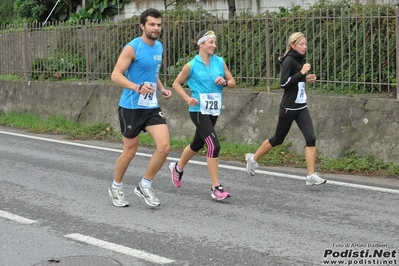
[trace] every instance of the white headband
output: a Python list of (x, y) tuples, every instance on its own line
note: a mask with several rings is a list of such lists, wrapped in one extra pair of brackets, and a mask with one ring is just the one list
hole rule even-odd
[(198, 46), (203, 43), (212, 38), (216, 38), (216, 34), (215, 36), (214, 32), (208, 32), (203, 35), (205, 36), (203, 36), (198, 40), (197, 44)]

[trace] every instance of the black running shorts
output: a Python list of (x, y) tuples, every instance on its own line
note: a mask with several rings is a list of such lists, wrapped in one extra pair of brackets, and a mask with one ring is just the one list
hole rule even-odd
[(162, 112), (162, 111), (159, 107), (154, 109), (126, 109), (122, 107), (119, 107), (118, 110), (120, 124), (122, 135), (127, 138), (134, 138), (139, 135), (141, 131), (146, 132), (145, 128), (148, 126), (163, 124), (166, 124), (166, 119)]

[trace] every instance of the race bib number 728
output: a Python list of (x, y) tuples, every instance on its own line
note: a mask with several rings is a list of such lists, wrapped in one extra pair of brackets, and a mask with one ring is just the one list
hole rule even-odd
[(221, 93), (202, 93), (204, 94), (200, 94), (200, 109), (202, 114), (215, 115), (213, 116), (220, 115), (221, 105), (222, 104), (221, 97)]

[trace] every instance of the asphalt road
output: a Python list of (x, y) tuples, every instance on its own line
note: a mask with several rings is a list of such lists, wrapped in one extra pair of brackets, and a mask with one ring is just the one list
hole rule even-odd
[(224, 202), (217, 202), (210, 197), (210, 183), (204, 158), (198, 157), (186, 167), (181, 189), (175, 188), (171, 182), (167, 163), (178, 159), (179, 153), (172, 153), (153, 183), (155, 191), (162, 204), (159, 208), (149, 208), (133, 192), (145, 169), (151, 150), (140, 149), (126, 175), (124, 181), (126, 196), (132, 206), (125, 208), (118, 208), (113, 206), (107, 190), (111, 185), (115, 161), (122, 150), (119, 143), (67, 141), (60, 136), (35, 135), (0, 127), (0, 266), (29, 266), (42, 262), (79, 256), (83, 257), (96, 256), (114, 260), (125, 266), (156, 265), (307, 265), (333, 265), (334, 261), (343, 265), (399, 265), (399, 180), (369, 177), (322, 175), (328, 179), (327, 185), (307, 187), (303, 175), (303, 170), (261, 167), (255, 177), (249, 177), (245, 171), (243, 163), (220, 161), (220, 181), (233, 196)]

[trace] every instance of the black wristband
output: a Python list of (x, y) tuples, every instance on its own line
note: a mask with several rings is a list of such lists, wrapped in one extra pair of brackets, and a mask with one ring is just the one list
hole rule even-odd
[(138, 86), (137, 92), (140, 93), (140, 91), (142, 87), (144, 84), (140, 84), (142, 85)]
[(228, 84), (228, 80), (225, 80), (225, 84), (221, 86), (226, 87)]

